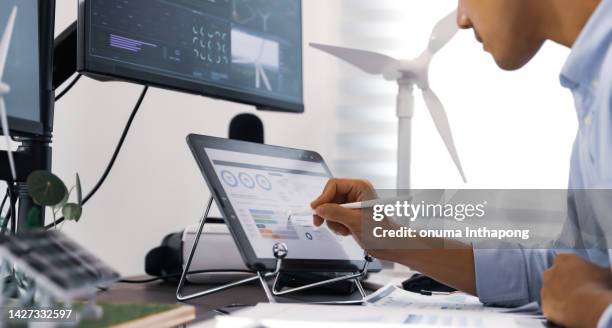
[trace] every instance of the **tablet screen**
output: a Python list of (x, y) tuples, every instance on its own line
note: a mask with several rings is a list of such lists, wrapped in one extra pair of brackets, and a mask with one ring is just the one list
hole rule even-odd
[(323, 162), (317, 161), (314, 157), (307, 160), (283, 158), (206, 148), (206, 152), (229, 201), (255, 253), (258, 258), (273, 258), (272, 248), (275, 243), (282, 242), (288, 245), (288, 259), (337, 260), (363, 260), (364, 252), (352, 237), (344, 237), (334, 234), (325, 225), (318, 228), (314, 226), (312, 215), (288, 218), (288, 212), (304, 210), (310, 207), (309, 203), (319, 196), (330, 176)]

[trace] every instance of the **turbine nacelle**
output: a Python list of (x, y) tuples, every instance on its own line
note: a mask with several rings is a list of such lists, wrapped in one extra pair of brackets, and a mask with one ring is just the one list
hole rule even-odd
[(429, 69), (429, 61), (423, 61), (421, 57), (419, 57), (413, 60), (406, 60), (400, 61), (400, 66), (399, 73), (401, 76), (396, 80), (411, 81), (415, 84), (421, 89), (428, 87)]

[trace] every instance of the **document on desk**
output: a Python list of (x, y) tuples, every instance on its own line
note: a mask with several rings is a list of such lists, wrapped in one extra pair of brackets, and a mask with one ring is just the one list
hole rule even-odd
[(371, 306), (397, 307), (405, 309), (443, 310), (458, 310), (484, 312), (502, 312), (502, 309), (486, 307), (481, 303), (477, 297), (472, 296), (462, 293), (453, 293), (449, 294), (428, 296), (406, 291), (393, 285), (389, 284), (370, 295), (366, 299), (366, 305)]
[(421, 310), (453, 310), (477, 312), (498, 313), (518, 313), (528, 315), (538, 315), (538, 307), (532, 305), (513, 309), (489, 307), (483, 305), (478, 298), (464, 293), (454, 293), (442, 295), (436, 295), (428, 296), (406, 291), (393, 285), (389, 284), (370, 295), (366, 299), (366, 305), (377, 307), (395, 307), (410, 310), (414, 309)]
[(303, 328), (324, 327), (336, 328), (387, 327), (484, 327), (507, 328), (524, 327), (542, 327), (542, 320), (536, 319), (515, 314), (465, 311), (453, 311), (418, 309), (408, 310), (396, 307), (350, 306), (335, 306), (292, 304), (267, 304), (260, 304), (253, 308), (237, 312), (231, 316), (220, 316), (216, 318), (215, 327), (220, 328)]

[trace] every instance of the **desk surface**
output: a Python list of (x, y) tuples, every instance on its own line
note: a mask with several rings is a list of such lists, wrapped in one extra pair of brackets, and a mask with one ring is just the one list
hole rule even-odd
[[(107, 291), (98, 293), (98, 302), (123, 303), (141, 303), (176, 304), (175, 294), (176, 288), (176, 284), (158, 282), (143, 284), (133, 284), (119, 283), (115, 285)], [(215, 315), (214, 309), (225, 309), (232, 304), (251, 305), (268, 301), (263, 290), (259, 284), (252, 284), (237, 287), (224, 291), (187, 302), (185, 303), (196, 306), (197, 322), (213, 318)], [(296, 295), (296, 299), (287, 299), (279, 298), (279, 301), (299, 301), (299, 299), (307, 299), (313, 301), (335, 300), (342, 299), (358, 299), (360, 294), (356, 293), (350, 297), (323, 295), (311, 293)], [(196, 292), (210, 288), (215, 286), (197, 285), (187, 285), (182, 293), (186, 294)]]

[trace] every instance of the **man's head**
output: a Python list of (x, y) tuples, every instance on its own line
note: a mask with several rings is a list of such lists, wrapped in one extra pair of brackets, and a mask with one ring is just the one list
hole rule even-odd
[(492, 54), (499, 67), (508, 70), (514, 70), (520, 68), (529, 62), (534, 55), (539, 51), (546, 38), (542, 34), (540, 29), (542, 22), (540, 12), (543, 0), (459, 0), (458, 17), (458, 23), (460, 27), (466, 29), (473, 28), (478, 40), (483, 43), (485, 50)]

